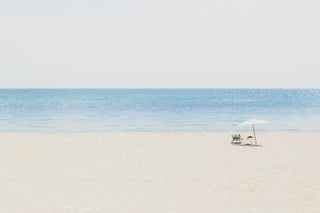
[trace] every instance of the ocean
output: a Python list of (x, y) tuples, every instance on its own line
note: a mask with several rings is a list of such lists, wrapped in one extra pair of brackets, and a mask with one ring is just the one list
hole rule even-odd
[(250, 127), (237, 127), (236, 125), (252, 117), (269, 121), (269, 123), (256, 125), (256, 130), (320, 130), (320, 89), (315, 89), (0, 89), (0, 131), (4, 132), (19, 131), (49, 132), (66, 131), (182, 131), (229, 130), (233, 131), (250, 130)]

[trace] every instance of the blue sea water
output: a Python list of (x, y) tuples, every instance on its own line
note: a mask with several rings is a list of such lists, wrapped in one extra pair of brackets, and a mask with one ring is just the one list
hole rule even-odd
[(196, 130), (247, 130), (251, 127), (236, 127), (237, 124), (252, 117), (270, 121), (269, 123), (257, 125), (256, 130), (320, 130), (320, 90), (314, 89), (0, 89), (0, 131), (125, 131), (157, 131)]

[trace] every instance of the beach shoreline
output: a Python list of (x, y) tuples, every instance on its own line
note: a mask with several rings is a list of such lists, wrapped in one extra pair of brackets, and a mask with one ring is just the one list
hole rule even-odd
[(0, 132), (0, 187), (3, 193), (0, 197), (0, 212), (7, 212), (136, 212), (232, 212), (318, 212), (320, 208), (317, 199), (320, 195), (320, 172), (318, 151), (320, 147), (320, 131), (257, 131), (257, 138), (262, 147), (236, 146), (231, 145), (231, 134), (240, 133), (245, 136), (253, 133), (249, 131), (240, 131), (162, 131), (76, 132)]

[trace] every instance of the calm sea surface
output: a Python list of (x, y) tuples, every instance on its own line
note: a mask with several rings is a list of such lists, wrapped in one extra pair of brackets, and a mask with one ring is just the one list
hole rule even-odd
[(136, 131), (145, 130), (149, 131), (180, 130), (247, 130), (251, 127), (236, 127), (237, 124), (252, 117), (270, 121), (269, 123), (257, 125), (255, 129), (262, 130), (320, 130), (320, 90), (310, 89), (306, 90), (268, 89), (0, 89), (0, 131)]

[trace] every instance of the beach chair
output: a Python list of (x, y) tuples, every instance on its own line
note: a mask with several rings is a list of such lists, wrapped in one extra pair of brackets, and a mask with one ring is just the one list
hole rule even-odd
[(232, 135), (232, 139), (231, 144), (240, 144), (244, 142), (245, 141), (243, 137), (242, 138), (240, 134), (235, 134), (237, 135)]
[(248, 137), (244, 140), (245, 144), (252, 145), (254, 142), (254, 136), (248, 135), (250, 136), (246, 136)]

